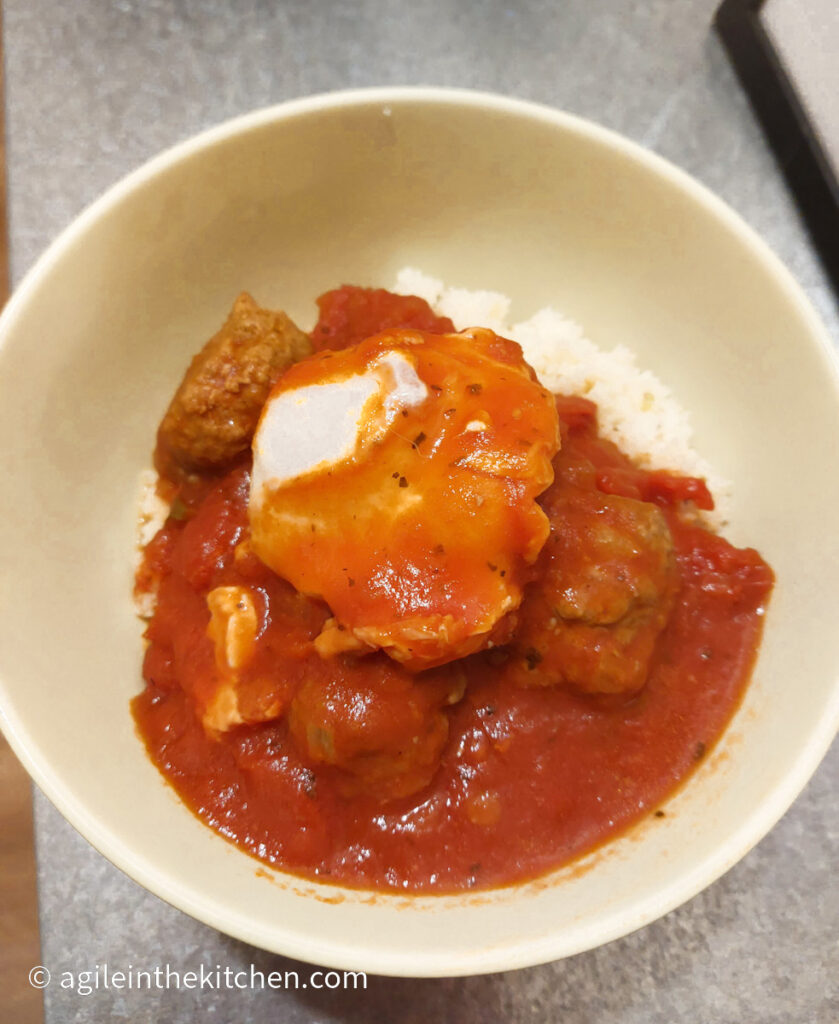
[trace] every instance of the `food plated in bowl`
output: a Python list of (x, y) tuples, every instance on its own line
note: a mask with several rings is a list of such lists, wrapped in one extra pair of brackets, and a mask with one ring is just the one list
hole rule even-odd
[[(829, 441), (839, 426), (835, 373), (823, 329), (782, 266), (728, 209), (672, 167), (597, 127), (545, 109), (491, 97), (431, 90), (383, 90), (302, 101), (235, 122), (159, 158), (98, 203), (51, 249), (15, 296), (0, 326), (0, 416), (8, 434), (26, 440), (3, 451), (2, 544), (4, 579), (0, 672), (4, 729), (41, 787), (88, 839), (150, 890), (208, 923), (255, 944), (316, 962), (398, 974), (448, 974), (499, 970), (575, 953), (636, 928), (688, 898), (734, 863), (777, 820), (808, 778), (836, 730), (838, 657), (827, 596), (835, 592), (836, 539), (822, 529), (839, 497)], [(303, 326), (315, 321), (314, 297), (343, 281), (386, 286), (407, 261), (450, 281), (507, 292), (519, 319), (550, 303), (568, 312), (603, 349), (623, 344), (666, 383), (692, 415), (698, 449), (733, 485), (725, 535), (738, 547), (754, 546), (775, 570), (777, 582), (752, 684), (722, 741), (663, 809), (602, 850), (538, 881), (473, 893), (406, 897), (310, 882), (262, 867), (201, 824), (166, 786), (139, 741), (126, 706), (138, 692), (142, 643), (134, 614), (127, 561), (136, 517), (136, 483), (160, 417), (196, 348), (216, 331), (242, 287)]]
[[(626, 392), (605, 411), (629, 433), (648, 437), (635, 462), (598, 432), (598, 405), (581, 395), (551, 393), (525, 360), (520, 346), (488, 328), (456, 326), (417, 296), (346, 285), (318, 297), (319, 318), (309, 338), (281, 312), (264, 310), (243, 292), (221, 329), (196, 353), (157, 431), (155, 499), (164, 503), (165, 521), (144, 547), (135, 583), (140, 612), (148, 617), (145, 690), (132, 706), (139, 729), (156, 764), (199, 817), (262, 861), (309, 877), (378, 890), (447, 892), (516, 883), (560, 867), (652, 812), (708, 753), (741, 698), (758, 648), (773, 573), (755, 551), (734, 549), (701, 520), (715, 505), (704, 480), (656, 464), (697, 458), (683, 442), (661, 436), (668, 421), (686, 419), (656, 379), (610, 361)], [(581, 346), (562, 346), (569, 324), (547, 309), (510, 333), (524, 336), (554, 382)], [(399, 277), (439, 295), (460, 321), (505, 297), (449, 290), (407, 268)], [(602, 391), (606, 356), (586, 341), (592, 356), (581, 360), (587, 393)]]

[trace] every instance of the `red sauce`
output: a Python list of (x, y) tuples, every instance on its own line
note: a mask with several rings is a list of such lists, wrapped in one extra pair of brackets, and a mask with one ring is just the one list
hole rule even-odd
[(326, 293), (318, 299), (319, 320), (311, 335), (315, 350), (339, 350), (362, 341), (382, 331), (392, 328), (407, 328), (438, 334), (453, 332), (455, 327), (449, 318), (437, 316), (422, 298), (398, 295), (383, 289), (367, 289), (354, 286), (344, 286)]
[[(233, 549), (247, 535), (247, 465), (234, 469), (179, 520), (171, 519), (146, 551), (146, 574), (161, 579), (158, 609), (149, 627), (144, 670), (146, 689), (132, 703), (136, 722), (152, 758), (190, 808), (208, 824), (262, 861), (304, 876), (370, 888), (441, 892), (493, 886), (537, 876), (594, 848), (658, 807), (693, 770), (720, 736), (743, 695), (760, 638), (763, 611), (772, 585), (772, 572), (753, 549), (739, 550), (685, 517), (684, 500), (706, 508), (711, 501), (703, 482), (665, 473), (644, 473), (596, 433), (596, 409), (582, 398), (557, 399), (564, 443), (555, 463), (558, 479), (542, 500), (549, 518), (569, 486), (650, 501), (663, 509), (675, 546), (679, 582), (666, 626), (658, 638), (644, 687), (630, 695), (591, 696), (565, 686), (522, 686), (522, 660), (499, 648), (414, 677), (382, 654), (323, 660), (310, 644), (330, 614), (325, 604), (301, 596), (253, 557), (237, 558)], [(356, 785), (347, 773), (304, 756), (285, 715), (265, 724), (240, 726), (218, 737), (207, 736), (193, 708), (213, 678), (213, 646), (208, 636), (207, 592), (216, 586), (244, 584), (260, 595), (261, 633), (252, 675), (268, 680), (265, 693), (252, 688), (249, 699), (288, 703), (304, 687), (315, 688), (327, 713), (349, 713), (348, 701), (362, 702), (372, 730), (398, 739), (412, 717), (436, 706), (457, 675), (467, 681), (463, 700), (444, 710), (449, 729), (438, 768), (421, 791), (384, 801), (368, 786)], [(524, 602), (540, 600), (537, 577)], [(331, 344), (341, 345), (337, 328)]]

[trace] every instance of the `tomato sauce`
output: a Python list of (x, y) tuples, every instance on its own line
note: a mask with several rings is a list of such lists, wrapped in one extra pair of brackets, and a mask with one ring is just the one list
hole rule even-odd
[(311, 334), (312, 344), (316, 351), (327, 349), (336, 351), (365, 340), (375, 334), (390, 328), (407, 328), (439, 334), (454, 332), (454, 326), (451, 319), (434, 314), (426, 301), (416, 296), (397, 295), (384, 289), (366, 289), (353, 286), (344, 286), (325, 293), (317, 300), (319, 320)]
[[(742, 698), (758, 646), (773, 573), (753, 549), (738, 549), (696, 523), (684, 502), (706, 509), (713, 504), (703, 482), (668, 473), (642, 471), (597, 433), (596, 408), (582, 398), (557, 398), (563, 446), (555, 461), (556, 481), (542, 499), (550, 519), (569, 487), (652, 502), (661, 509), (671, 532), (679, 583), (641, 690), (596, 696), (565, 685), (522, 685), (522, 661), (503, 646), (415, 676), (378, 653), (361, 658), (322, 659), (311, 645), (331, 613), (325, 604), (298, 594), (254, 557), (235, 554), (247, 532), (248, 463), (186, 499), (185, 514), (172, 518), (147, 548), (142, 579), (159, 581), (158, 609), (148, 628), (143, 691), (132, 703), (135, 720), (151, 757), (188, 806), (209, 825), (263, 862), (306, 877), (380, 890), (446, 892), (501, 885), (538, 876), (604, 843), (659, 807), (715, 744)], [(462, 698), (430, 716), (428, 743), (436, 758), (446, 723), (449, 730), (430, 782), (404, 796), (306, 756), (296, 734), (291, 701), (307, 688), (321, 696), (323, 715), (355, 714), (362, 705), (374, 732), (392, 738), (396, 750), (408, 721), (439, 707), (442, 694), (455, 690)], [(208, 736), (195, 711), (214, 675), (206, 595), (213, 587), (244, 584), (260, 597), (260, 631), (252, 676), (266, 683), (249, 687), (247, 700), (282, 709), (273, 720)], [(321, 302), (331, 347), (340, 347), (354, 299), (339, 292)], [(525, 603), (539, 601), (539, 574), (525, 594)], [(367, 309), (362, 330), (376, 329)], [(427, 769), (420, 750), (417, 770)]]

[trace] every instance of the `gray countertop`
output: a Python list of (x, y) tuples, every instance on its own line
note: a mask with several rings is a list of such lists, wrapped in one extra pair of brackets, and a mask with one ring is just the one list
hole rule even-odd
[[(147, 157), (198, 130), (255, 107), (328, 89), (379, 84), (436, 84), (479, 88), (544, 102), (594, 119), (660, 152), (710, 186), (746, 218), (786, 262), (839, 340), (839, 318), (832, 293), (749, 107), (709, 26), (717, 0), (494, 0), (470, 4), (456, 0), (359, 0), (351, 2), (224, 0), (7, 0), (5, 11), (12, 270), (17, 282), (43, 248), (88, 202)], [(835, 745), (807, 789), (773, 832), (733, 870), (690, 903), (635, 934), (592, 952), (546, 966), (491, 977), (426, 981), (370, 978), (366, 990), (98, 991), (86, 996), (60, 987), (62, 972), (166, 965), (177, 972), (215, 966), (299, 971), (305, 981), (309, 968), (238, 943), (186, 917), (138, 887), (86, 844), (42, 796), (36, 796), (43, 958), (55, 980), (45, 993), (48, 1022), (75, 1021), (457, 1021), (466, 1024), (535, 1021), (610, 1024), (829, 1022), (839, 1021), (839, 891), (833, 872), (839, 834), (839, 748)]]

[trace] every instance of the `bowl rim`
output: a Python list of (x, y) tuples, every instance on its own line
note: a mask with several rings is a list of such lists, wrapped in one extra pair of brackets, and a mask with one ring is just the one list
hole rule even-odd
[[(320, 939), (315, 943), (303, 933), (255, 928), (245, 917), (185, 891), (154, 863), (133, 854), (131, 849), (88, 809), (71, 787), (38, 758), (37, 744), (17, 713), (0, 675), (0, 728), (35, 783), (74, 828), (111, 862), (146, 889), (203, 923), (244, 941), (313, 964), (399, 976), (422, 977), (480, 974), (535, 965), (586, 951), (626, 935), (683, 904), (719, 878), (761, 840), (789, 808), (818, 767), (839, 728), (839, 677), (835, 680), (827, 711), (816, 724), (784, 777), (711, 855), (652, 896), (624, 905), (596, 926), (583, 924), (562, 934), (498, 945), (462, 955), (453, 963), (449, 955), (432, 950), (424, 953), (377, 950), (373, 966), (362, 943), (353, 948)], [(679, 189), (746, 246), (799, 313), (839, 402), (839, 357), (823, 324), (800, 285), (763, 239), (725, 202), (697, 180), (661, 156), (618, 133), (579, 116), (540, 103), (469, 89), (432, 86), (383, 86), (327, 92), (270, 105), (227, 120), (171, 146), (112, 185), (73, 219), (28, 270), (0, 316), (0, 353), (28, 301), (55, 265), (91, 226), (128, 196), (177, 163), (255, 129), (327, 110), (378, 105), (386, 109), (397, 104), (469, 107), (527, 118), (601, 144)]]

